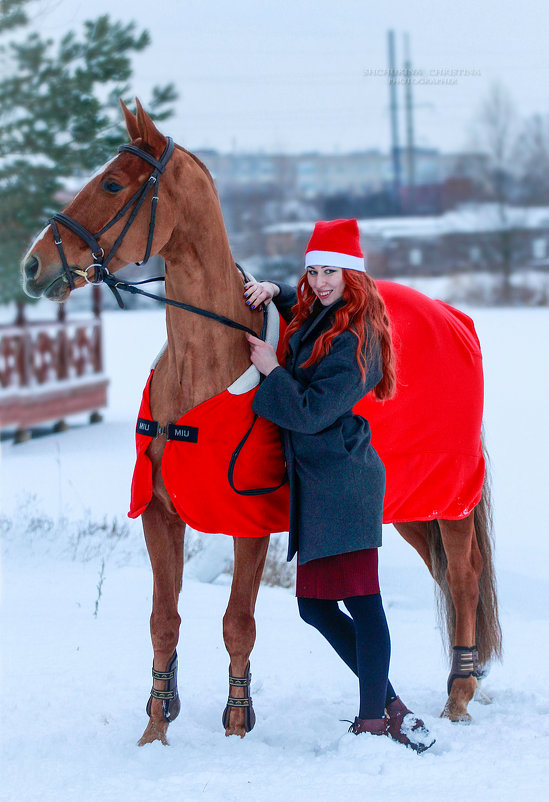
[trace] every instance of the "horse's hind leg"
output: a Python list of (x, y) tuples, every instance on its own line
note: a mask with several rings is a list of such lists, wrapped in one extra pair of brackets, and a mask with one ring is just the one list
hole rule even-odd
[(250, 655), (254, 645), (256, 632), (254, 614), (256, 600), (268, 548), (269, 536), (261, 538), (234, 538), (234, 568), (231, 592), (226, 612), (223, 619), (223, 634), (225, 645), (230, 656), (229, 677), (242, 679), (240, 685), (230, 681), (229, 694), (229, 703), (224, 712), (223, 719), (226, 735), (236, 734), (242, 737), (252, 728), (255, 720), (251, 703), (247, 701), (249, 694), (249, 684), (246, 680)]
[(476, 673), (478, 669), (475, 649), (477, 608), (479, 600), (479, 582), (483, 566), (483, 561), (477, 542), (474, 521), (474, 514), (470, 514), (467, 518), (455, 521), (439, 520), (440, 531), (447, 562), (446, 578), (455, 613), (455, 628), (453, 642), (453, 660), (448, 683), (448, 698), (442, 715), (453, 721), (470, 721), (470, 716), (467, 710), (468, 703), (473, 698), (477, 685)]
[(419, 554), (425, 563), (430, 573), (432, 574), (432, 568), (429, 543), (429, 522), (421, 521), (416, 522), (395, 523), (393, 524), (399, 533)]
[(442, 715), (454, 721), (469, 721), (468, 704), (475, 692), (477, 681), (473, 673), (477, 667), (474, 649), (476, 633), (476, 618), (479, 595), (479, 581), (482, 570), (482, 560), (476, 538), (473, 513), (467, 518), (456, 521), (446, 521), (395, 523), (395, 527), (404, 539), (417, 550), (440, 588), (446, 612), (446, 623), (451, 642), (453, 662), (448, 683), (448, 698)]
[[(153, 572), (153, 601), (150, 628), (154, 654), (153, 665), (154, 672), (167, 672), (173, 668), (173, 659), (179, 635), (180, 619), (178, 612), (178, 599), (182, 583), (183, 561), (183, 551), (185, 524), (175, 513), (167, 510), (155, 496), (142, 516), (145, 538)], [(166, 734), (169, 721), (176, 717), (179, 705), (178, 698), (165, 700), (151, 697), (147, 710), (150, 716), (148, 724), (138, 744), (142, 745), (157, 740), (167, 743)], [(171, 687), (176, 687), (177, 678), (168, 681), (153, 678), (153, 688), (160, 692), (166, 692)]]

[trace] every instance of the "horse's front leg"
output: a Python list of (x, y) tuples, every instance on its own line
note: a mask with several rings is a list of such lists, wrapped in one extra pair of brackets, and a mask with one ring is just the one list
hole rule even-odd
[(467, 722), (471, 720), (467, 707), (474, 695), (477, 685), (478, 661), (476, 649), (476, 628), (477, 608), (479, 600), (479, 582), (483, 566), (483, 562), (477, 542), (474, 523), (474, 515), (472, 512), (467, 518), (455, 521), (439, 520), (442, 540), (447, 560), (446, 578), (452, 599), (455, 612), (455, 629), (452, 664), (448, 681), (448, 699), (441, 715), (453, 721)]
[(169, 724), (179, 713), (179, 699), (177, 693), (177, 663), (176, 648), (179, 636), (180, 618), (178, 611), (178, 599), (182, 584), (183, 552), (185, 525), (176, 513), (164, 505), (154, 496), (149, 506), (142, 516), (145, 538), (153, 573), (153, 600), (150, 627), (154, 655), (153, 664), (153, 688), (147, 707), (149, 722), (138, 744), (142, 745), (157, 740), (167, 745), (166, 732)]
[(234, 538), (234, 568), (231, 592), (226, 612), (223, 619), (223, 633), (225, 645), (230, 656), (229, 677), (229, 699), (223, 715), (223, 724), (227, 735), (236, 734), (242, 737), (253, 728), (255, 721), (249, 690), (250, 683), (249, 660), (255, 641), (256, 632), (254, 614), (256, 600), (268, 548), (269, 536), (261, 538)]

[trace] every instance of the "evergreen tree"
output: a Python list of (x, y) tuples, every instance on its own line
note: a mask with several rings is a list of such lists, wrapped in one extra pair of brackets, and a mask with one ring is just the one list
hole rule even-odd
[[(106, 15), (85, 23), (81, 35), (71, 30), (57, 44), (32, 31), (25, 39), (9, 41), (0, 46), (0, 64), (4, 77), (0, 81), (0, 303), (28, 300), (20, 288), (19, 263), (32, 235), (43, 228), (45, 221), (61, 205), (56, 197), (68, 177), (86, 176), (115, 152), (116, 146), (127, 139), (118, 101), (120, 97), (130, 104), (131, 57), (151, 44), (147, 30), (138, 31), (135, 22), (124, 23), (112, 20)], [(0, 41), (16, 28), (29, 23), (25, 8), (32, 0), (0, 0)], [(171, 115), (170, 105), (177, 97), (174, 84), (153, 88), (152, 95), (146, 104), (154, 119), (163, 120)]]

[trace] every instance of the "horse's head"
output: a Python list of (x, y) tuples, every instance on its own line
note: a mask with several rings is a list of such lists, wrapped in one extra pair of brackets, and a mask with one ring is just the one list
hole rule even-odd
[[(174, 227), (173, 201), (170, 197), (168, 177), (173, 170), (173, 165), (168, 163), (172, 147), (169, 140), (159, 132), (138, 101), (136, 117), (122, 104), (125, 119), (132, 146), (139, 151), (122, 150), (95, 173), (86, 185), (63, 211), (54, 217), (34, 241), (22, 262), (23, 283), (26, 294), (35, 298), (43, 296), (60, 303), (67, 299), (73, 287), (83, 286), (87, 280), (93, 280), (98, 265), (105, 265), (111, 273), (130, 263), (159, 252), (169, 239)], [(149, 242), (152, 220), (155, 234)], [(158, 205), (153, 215), (152, 203)], [(154, 165), (161, 161), (161, 170)]]

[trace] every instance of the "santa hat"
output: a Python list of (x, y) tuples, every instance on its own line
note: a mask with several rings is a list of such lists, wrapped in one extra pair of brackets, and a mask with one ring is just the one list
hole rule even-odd
[(360, 238), (357, 219), (338, 219), (331, 221), (320, 221), (315, 224), (314, 230), (306, 249), (305, 256), (305, 268), (314, 265), (330, 266), (366, 272), (365, 258), (360, 245)]

